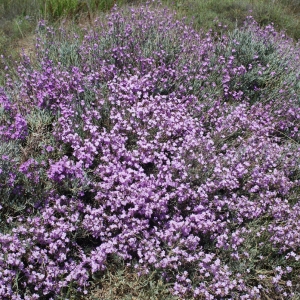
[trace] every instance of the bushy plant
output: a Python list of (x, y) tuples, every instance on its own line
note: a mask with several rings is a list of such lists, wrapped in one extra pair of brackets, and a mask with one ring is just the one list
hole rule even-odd
[[(271, 27), (260, 28), (251, 17), (243, 28), (228, 35), (200, 34), (184, 23), (176, 20), (170, 11), (154, 4), (121, 10), (115, 8), (105, 19), (98, 19), (93, 29), (74, 35), (63, 30), (56, 32), (43, 22), (39, 24), (40, 36), (37, 42), (37, 60), (34, 64), (27, 57), (17, 69), (18, 79), (8, 79), (0, 94), (0, 137), (3, 147), (0, 169), (1, 188), (0, 279), (0, 294), (3, 299), (56, 299), (71, 289), (86, 294), (92, 278), (101, 276), (114, 256), (133, 264), (138, 274), (145, 275), (155, 269), (165, 283), (171, 284), (173, 294), (185, 299), (261, 299), (265, 297), (290, 299), (299, 294), (300, 247), (299, 224), (299, 67), (299, 46)], [(19, 209), (11, 205), (11, 198), (20, 200)]]

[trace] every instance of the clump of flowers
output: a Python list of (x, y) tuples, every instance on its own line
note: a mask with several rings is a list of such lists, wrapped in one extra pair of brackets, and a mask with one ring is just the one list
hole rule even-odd
[(0, 91), (0, 135), (0, 196), (0, 294), (3, 299), (54, 299), (72, 285), (79, 292), (86, 293), (93, 274), (104, 271), (111, 256), (116, 255), (128, 262), (134, 262), (138, 272), (144, 274), (155, 268), (166, 282), (172, 282), (172, 293), (186, 299), (259, 299), (267, 295), (289, 299), (298, 292), (300, 247), (299, 226), (299, 97), (300, 93), (299, 46), (269, 26), (262, 30), (250, 16), (244, 27), (221, 37), (212, 33), (197, 33), (188, 25), (176, 19), (171, 11), (153, 5), (122, 9), (115, 8), (105, 19), (97, 20), (94, 27), (77, 36), (63, 30), (56, 32), (43, 22), (39, 24), (40, 34), (37, 45), (37, 62), (31, 62), (27, 57), (17, 68), (18, 79), (9, 81)]

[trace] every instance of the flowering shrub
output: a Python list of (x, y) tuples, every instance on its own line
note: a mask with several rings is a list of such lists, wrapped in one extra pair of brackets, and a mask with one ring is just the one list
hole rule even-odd
[(299, 228), (299, 98), (300, 92), (299, 47), (281, 33), (276, 33), (271, 25), (261, 30), (250, 16), (244, 27), (221, 37), (211, 33), (201, 34), (174, 18), (171, 12), (159, 6), (144, 6), (121, 10), (114, 8), (105, 21), (99, 19), (93, 28), (77, 36), (63, 30), (56, 32), (41, 21), (35, 64), (27, 58), (17, 67), (18, 80), (8, 79), (0, 94), (1, 114), (0, 182), (1, 186), (0, 233), (0, 294), (3, 299), (55, 299), (70, 286), (85, 294), (94, 274), (104, 271), (111, 256), (116, 255), (128, 262), (134, 262), (138, 273), (145, 274), (154, 269), (159, 271), (164, 281), (172, 284), (172, 293), (186, 299), (261, 299), (266, 296), (290, 298), (299, 294), (300, 247)]

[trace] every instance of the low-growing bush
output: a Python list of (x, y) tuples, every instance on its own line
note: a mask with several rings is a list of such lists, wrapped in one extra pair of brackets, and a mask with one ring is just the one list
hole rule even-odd
[(299, 278), (300, 250), (299, 167), (299, 46), (271, 26), (260, 28), (250, 16), (244, 27), (227, 35), (197, 32), (183, 22), (176, 21), (171, 11), (160, 6), (150, 5), (112, 10), (105, 19), (99, 18), (93, 27), (75, 35), (61, 29), (58, 33), (40, 21), (35, 63), (26, 56), (16, 68), (14, 78), (9, 73), (0, 94), (0, 155), (0, 223), (0, 294), (3, 299), (56, 299), (72, 293), (87, 294), (92, 281), (102, 276), (114, 256), (118, 257), (143, 276), (155, 270), (163, 282), (171, 286), (170, 293), (184, 299), (291, 299), (300, 295)]

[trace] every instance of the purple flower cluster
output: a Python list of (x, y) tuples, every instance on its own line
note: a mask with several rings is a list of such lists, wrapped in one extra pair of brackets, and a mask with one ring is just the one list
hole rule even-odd
[[(121, 10), (114, 8), (105, 21), (99, 18), (91, 30), (85, 30), (81, 37), (72, 35), (63, 30), (57, 33), (40, 22), (42, 32), (37, 45), (37, 62), (31, 62), (27, 57), (17, 70), (19, 79), (3, 88), (0, 94), (1, 141), (4, 148), (14, 141), (16, 150), (11, 152), (12, 166), (0, 156), (0, 184), (11, 181), (9, 189), (1, 192), (0, 223), (0, 296), (4, 299), (54, 299), (71, 285), (84, 294), (94, 273), (104, 271), (111, 255), (117, 255), (126, 261), (135, 263), (138, 272), (145, 274), (155, 267), (166, 281), (173, 284), (172, 292), (181, 297), (201, 299), (258, 299), (269, 293), (291, 297), (295, 291), (300, 272), (289, 264), (300, 267), (299, 202), (299, 94), (299, 46), (269, 26), (261, 30), (250, 17), (243, 28), (222, 37), (209, 33), (201, 34), (175, 18), (171, 12), (159, 6), (143, 6)], [(18, 197), (26, 199), (19, 210), (10, 208), (10, 201)]]
[(17, 105), (11, 104), (8, 98), (2, 88), (0, 90), (0, 102), (1, 106), (0, 117), (0, 133), (1, 139), (6, 141), (18, 139), (24, 139), (28, 135), (27, 130), (28, 130), (26, 121), (18, 109)]

